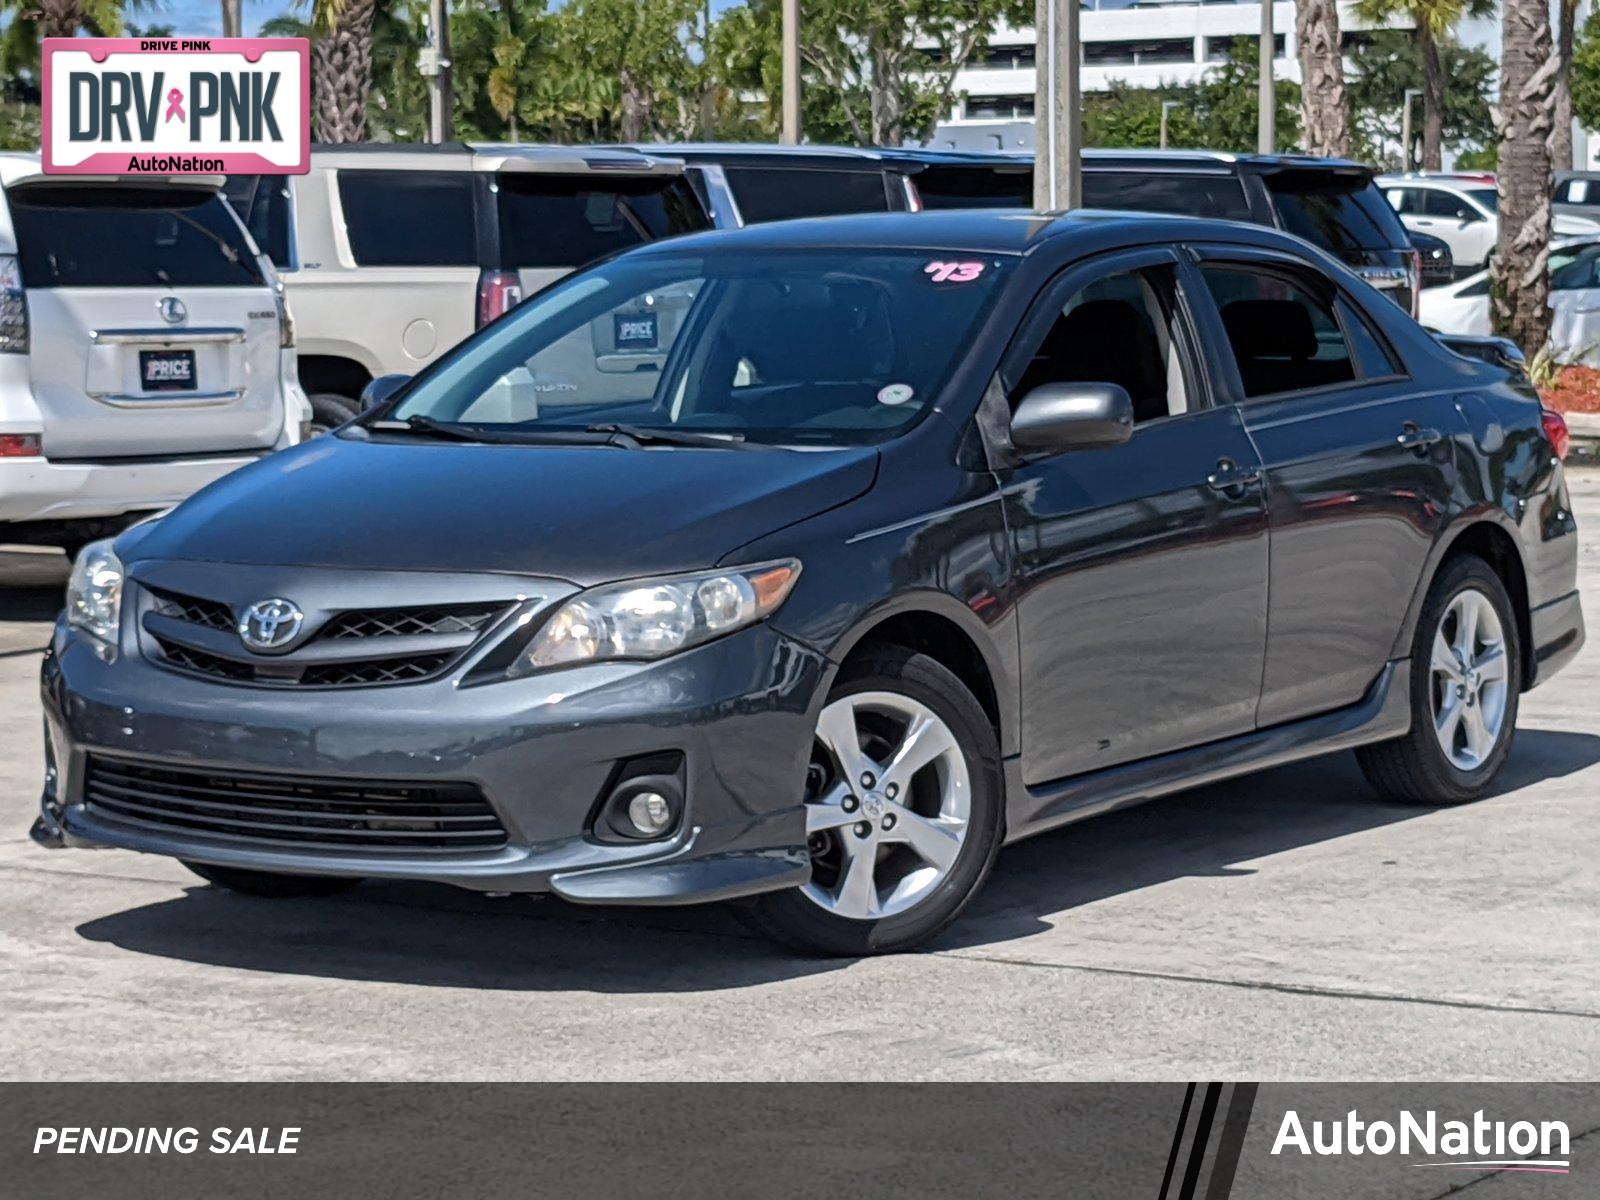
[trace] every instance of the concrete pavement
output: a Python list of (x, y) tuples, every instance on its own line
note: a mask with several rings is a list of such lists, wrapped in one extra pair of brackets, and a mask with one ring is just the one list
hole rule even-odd
[[(41, 771), (36, 669), (65, 570), (59, 555), (0, 553), (0, 1073), (19, 1079), (897, 1079), (1444, 1078), (1591, 1079), (1600, 1074), (1600, 638), (1559, 678), (1524, 698), (1517, 746), (1499, 794), (1469, 808), (1425, 812), (1376, 802), (1347, 753), (1188, 793), (1012, 847), (969, 915), (929, 953), (856, 962), (802, 961), (773, 950), (719, 910), (627, 912), (576, 909), (548, 899), (494, 900), (429, 885), (366, 884), (339, 899), (271, 903), (213, 891), (173, 862), (116, 851), (44, 853), (27, 841)], [(1576, 508), (1585, 531), (1600, 531), (1600, 471), (1574, 473)], [(1600, 590), (1600, 536), (1585, 532), (1584, 585), (1592, 629)]]

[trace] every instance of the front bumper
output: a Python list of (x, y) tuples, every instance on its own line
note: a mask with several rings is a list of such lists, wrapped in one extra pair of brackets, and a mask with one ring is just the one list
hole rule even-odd
[[(268, 872), (431, 880), (483, 891), (551, 892), (584, 903), (677, 904), (721, 899), (797, 885), (810, 878), (802, 798), (815, 714), (827, 663), (822, 656), (763, 624), (661, 662), (601, 664), (469, 687), (453, 677), (416, 685), (354, 689), (273, 689), (231, 685), (174, 673), (130, 652), (106, 662), (96, 647), (59, 625), (43, 666), (42, 693), (52, 763), (34, 836), (43, 844), (116, 847)], [(170, 767), (299, 775), (318, 781), (349, 779), (476, 784), (508, 832), (506, 845), (493, 850), (401, 853), (389, 850), (325, 850), (215, 838), (193, 831), (132, 826), (84, 803), (84, 774), (92, 753)], [(617, 844), (594, 839), (588, 821), (619, 760), (676, 750), (684, 754), (685, 815), (672, 836), (658, 842)]]
[(222, 476), (258, 460), (259, 454), (235, 454), (156, 461), (62, 463), (43, 458), (0, 458), (0, 522), (60, 521), (115, 517), (130, 513), (170, 508)]

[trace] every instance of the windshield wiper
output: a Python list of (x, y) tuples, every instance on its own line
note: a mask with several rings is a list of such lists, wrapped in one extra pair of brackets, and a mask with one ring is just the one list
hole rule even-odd
[(608, 444), (609, 438), (593, 432), (520, 430), (512, 431), (441, 421), (427, 416), (417, 415), (398, 420), (388, 419), (371, 421), (366, 427), (370, 432), (419, 434), (446, 440), (486, 444), (559, 444), (575, 445)]
[(733, 448), (741, 449), (750, 447), (743, 435), (734, 433), (701, 433), (620, 423), (599, 423), (587, 426), (587, 433), (612, 435), (638, 446), (653, 444), (693, 447)]

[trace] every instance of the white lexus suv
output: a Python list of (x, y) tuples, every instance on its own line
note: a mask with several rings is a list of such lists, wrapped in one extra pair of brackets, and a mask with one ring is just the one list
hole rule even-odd
[(0, 154), (0, 541), (59, 545), (68, 552), (147, 513), (169, 507), (221, 476), (277, 448), (299, 441), (311, 410), (296, 378), (292, 329), (273, 270), (219, 192), (222, 177), (120, 178), (45, 176), (36, 154)]

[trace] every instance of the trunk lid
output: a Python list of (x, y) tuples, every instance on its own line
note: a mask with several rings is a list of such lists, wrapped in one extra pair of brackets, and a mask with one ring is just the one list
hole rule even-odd
[(279, 325), (272, 289), (243, 230), (214, 188), (188, 183), (63, 183), (41, 179), (13, 183), (7, 191), (29, 317), (29, 380), (43, 419), (43, 452), (52, 459), (99, 459), (260, 450), (275, 444), (283, 425)]

